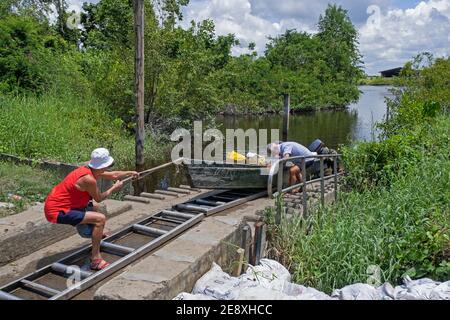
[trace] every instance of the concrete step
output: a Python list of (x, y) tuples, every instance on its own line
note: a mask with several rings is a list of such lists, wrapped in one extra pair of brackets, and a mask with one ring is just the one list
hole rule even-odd
[(170, 187), (166, 189), (169, 191), (170, 191), (183, 194), (189, 194), (192, 192), (186, 189), (183, 189), (171, 187)]
[(151, 203), (150, 199), (149, 199), (145, 197), (141, 197), (128, 195), (124, 197), (124, 200), (127, 201), (138, 202), (142, 203), (149, 204)]
[(177, 188), (184, 189), (191, 191), (198, 192), (202, 192), (202, 190), (201, 189), (193, 188), (187, 185), (179, 185), (179, 187)]
[[(59, 225), (50, 223), (45, 219), (43, 204), (38, 204), (20, 213), (0, 219), (0, 267), (11, 261), (27, 255), (38, 250), (76, 233), (76, 229), (67, 225)], [(115, 200), (105, 200), (106, 210), (107, 217), (111, 218), (131, 209), (131, 205), (127, 203)]]
[(156, 195), (157, 194), (160, 194), (174, 197), (178, 197), (183, 196), (178, 193), (170, 191), (164, 190), (155, 190)]
[(140, 195), (141, 197), (150, 198), (148, 199), (165, 200), (166, 198), (166, 197), (162, 195), (158, 194), (142, 192)]

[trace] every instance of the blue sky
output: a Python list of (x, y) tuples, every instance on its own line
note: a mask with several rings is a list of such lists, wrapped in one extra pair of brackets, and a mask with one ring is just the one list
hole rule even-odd
[[(328, 3), (337, 3), (347, 9), (352, 20), (359, 32), (360, 49), (363, 56), (366, 71), (369, 75), (376, 74), (381, 70), (401, 66), (419, 52), (428, 51), (438, 56), (450, 56), (450, 0), (333, 0), (197, 0), (190, 0), (189, 5), (183, 9), (184, 17), (183, 26), (188, 26), (191, 20), (199, 21), (205, 19), (211, 19), (215, 22), (217, 34), (223, 34), (234, 33), (241, 42), (241, 46), (233, 49), (235, 55), (249, 52), (247, 48), (248, 42), (255, 42), (257, 51), (263, 54), (268, 37), (283, 33), (287, 29), (294, 29), (311, 32), (315, 32), (319, 14), (323, 13)], [(78, 6), (86, 0), (69, 0), (68, 2)], [(98, 2), (98, 0), (87, 0), (90, 2)]]
[(397, 8), (404, 9), (410, 8), (414, 7), (422, 1), (419, 0), (393, 0), (392, 3), (393, 6)]

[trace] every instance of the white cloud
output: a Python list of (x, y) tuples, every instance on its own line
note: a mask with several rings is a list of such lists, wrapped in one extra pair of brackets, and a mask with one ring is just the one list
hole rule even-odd
[(255, 14), (254, 10), (253, 1), (249, 0), (193, 0), (184, 11), (184, 20), (182, 24), (186, 26), (193, 20), (212, 19), (215, 23), (216, 30), (217, 34), (222, 35), (230, 33), (234, 33), (241, 43), (239, 47), (233, 49), (233, 54), (237, 54), (248, 53), (247, 47), (250, 42), (255, 42), (256, 46), (256, 50), (260, 53), (264, 52), (267, 41), (269, 36), (274, 36), (282, 33), (288, 29), (294, 29), (312, 32), (312, 26), (306, 23), (303, 23), (294, 18), (288, 17), (276, 20), (269, 20), (260, 15)]
[(365, 57), (366, 69), (369, 74), (374, 74), (383, 69), (400, 66), (409, 60), (419, 52), (428, 51), (440, 56), (448, 56), (450, 53), (450, 44), (448, 36), (450, 32), (450, 0), (432, 0), (420, 2), (416, 7), (403, 10), (401, 9), (390, 9), (380, 13), (379, 18), (379, 24), (373, 23), (364, 24), (360, 29), (361, 38), (360, 36), (361, 50)]
[(210, 19), (214, 20), (217, 34), (224, 35), (231, 33), (235, 34), (241, 43), (240, 47), (234, 49), (234, 54), (248, 53), (246, 48), (251, 41), (256, 42), (256, 50), (260, 52), (264, 50), (267, 40), (267, 36), (277, 34), (283, 31), (279, 22), (272, 22), (252, 14), (250, 1), (246, 0), (201, 0), (199, 1), (192, 1), (190, 5), (184, 10), (184, 22), (181, 24), (187, 26), (193, 20), (197, 21), (206, 19)]
[[(233, 54), (248, 53), (247, 46), (249, 42), (256, 42), (256, 49), (260, 54), (264, 51), (268, 36), (275, 36), (282, 33), (288, 29), (311, 32), (315, 31), (319, 15), (323, 13), (328, 3), (333, 2), (343, 6), (349, 13), (350, 17), (359, 30), (360, 34), (360, 49), (363, 55), (367, 74), (374, 74), (381, 70), (402, 65), (418, 53), (424, 51), (429, 51), (437, 55), (450, 55), (450, 0), (426, 0), (408, 8), (407, 1), (402, 2), (402, 7), (407, 9), (399, 9), (395, 7), (396, 0), (277, 0), (191, 0), (189, 5), (183, 10), (184, 18), (182, 25), (189, 26), (191, 20), (200, 21), (206, 19), (211, 19), (215, 22), (217, 34), (224, 35), (234, 33), (241, 42), (241, 46), (234, 49)], [(98, 2), (98, 0), (69, 0), (69, 4), (76, 4), (81, 7), (83, 2)], [(374, 12), (373, 8), (380, 8)]]

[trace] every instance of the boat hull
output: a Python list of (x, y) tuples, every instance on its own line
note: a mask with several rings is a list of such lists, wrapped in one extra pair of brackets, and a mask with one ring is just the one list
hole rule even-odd
[(221, 163), (207, 164), (203, 163), (201, 164), (190, 164), (186, 165), (187, 169), (189, 182), (192, 187), (208, 189), (247, 189), (251, 188), (258, 189), (262, 189), (267, 188), (268, 172), (267, 168), (261, 166), (240, 164), (219, 164)]
[[(269, 169), (264, 166), (234, 163), (215, 163), (211, 164), (201, 163), (198, 164), (193, 163), (189, 164), (184, 164), (187, 170), (189, 183), (192, 187), (198, 188), (209, 189), (263, 189), (267, 188)], [(307, 180), (317, 175), (320, 169), (319, 164), (319, 160), (307, 169)], [(284, 169), (283, 176), (284, 187), (288, 186), (288, 170)], [(273, 184), (277, 183), (276, 175), (273, 179)]]

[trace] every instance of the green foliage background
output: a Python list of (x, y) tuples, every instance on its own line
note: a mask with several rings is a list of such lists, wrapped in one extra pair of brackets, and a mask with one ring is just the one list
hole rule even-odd
[[(181, 8), (188, 5), (188, 0), (145, 0), (145, 104), (146, 122), (151, 130), (170, 132), (175, 128), (197, 119), (210, 119), (219, 112), (255, 113), (281, 110), (283, 92), (292, 94), (293, 109), (340, 108), (359, 98), (357, 84), (362, 75), (357, 33), (344, 8), (330, 5), (318, 23), (318, 32), (314, 35), (292, 30), (269, 40), (265, 53), (258, 56), (254, 50), (254, 44), (250, 44), (248, 54), (232, 56), (232, 48), (240, 43), (234, 35), (216, 36), (214, 23), (210, 20), (192, 21), (190, 28), (184, 29), (178, 25), (182, 18)], [(64, 23), (70, 15), (65, 1), (43, 0), (11, 0), (0, 7), (0, 93), (4, 95), (30, 94), (41, 95), (50, 92), (62, 95), (73, 93), (83, 98), (90, 97), (104, 105), (112, 117), (122, 119), (125, 128), (132, 130), (134, 121), (134, 47), (133, 9), (131, 0), (102, 0), (95, 4), (84, 3), (80, 29), (71, 29)], [(50, 24), (47, 18), (50, 4), (61, 4), (57, 13), (56, 23)]]

